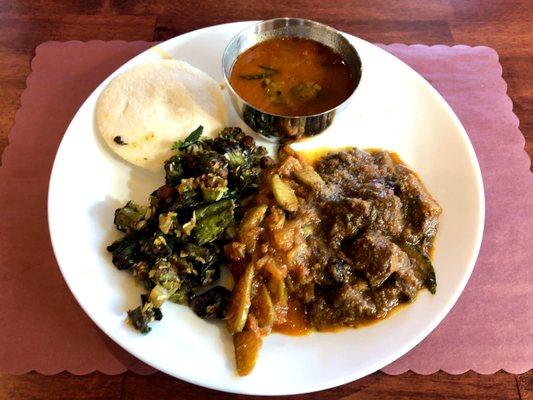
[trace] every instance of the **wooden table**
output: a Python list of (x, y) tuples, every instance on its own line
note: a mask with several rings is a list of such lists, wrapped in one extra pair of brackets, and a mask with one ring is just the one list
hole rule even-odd
[[(0, 153), (5, 148), (30, 68), (30, 61), (38, 44), (50, 40), (163, 40), (194, 29), (216, 24), (241, 20), (263, 19), (281, 16), (298, 16), (317, 20), (373, 42), (389, 43), (460, 44), (492, 46), (499, 53), (505, 79), (509, 86), (508, 92), (513, 101), (515, 113), (521, 121), (520, 128), (526, 139), (526, 149), (531, 158), (533, 151), (533, 0), (361, 0), (357, 1), (279, 0), (211, 0), (207, 1), (153, 0), (148, 1), (106, 0), (0, 0)], [(333, 390), (297, 397), (319, 399), (533, 399), (533, 371), (517, 376), (501, 371), (492, 375), (482, 375), (471, 372), (455, 376), (440, 372), (427, 376), (406, 373), (399, 376), (389, 376), (380, 372)], [(98, 373), (85, 376), (76, 376), (65, 373), (49, 376), (31, 373), (21, 376), (0, 375), (0, 399), (34, 399), (43, 398), (66, 399), (168, 399), (243, 398), (202, 389), (161, 374), (144, 377), (129, 373), (117, 376), (108, 376)]]

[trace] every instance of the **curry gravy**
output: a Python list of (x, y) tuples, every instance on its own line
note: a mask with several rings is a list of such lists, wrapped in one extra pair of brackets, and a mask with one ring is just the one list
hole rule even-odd
[[(335, 323), (323, 325), (318, 328), (313, 326), (310, 320), (306, 309), (297, 298), (291, 296), (288, 307), (288, 311), (285, 322), (281, 324), (273, 326), (272, 331), (295, 336), (302, 335), (308, 335), (314, 330), (318, 330), (322, 332), (335, 332), (349, 328), (356, 328), (371, 325), (383, 319), (374, 317), (360, 317), (348, 323), (344, 322), (341, 324)], [(334, 150), (326, 147), (321, 147), (313, 149), (296, 152), (290, 152), (293, 156), (313, 166), (327, 155), (337, 152), (347, 151), (348, 149), (339, 148)], [(391, 159), (396, 165), (405, 165), (397, 153), (387, 152)], [(394, 314), (404, 308), (410, 302), (397, 304), (397, 306), (388, 311), (387, 316)], [(368, 148), (364, 150), (371, 155), (377, 155), (384, 150), (373, 148)], [(428, 255), (432, 259), (433, 245), (429, 250)], [(418, 175), (412, 171), (412, 173), (419, 179)]]
[(355, 81), (349, 68), (341, 56), (325, 45), (312, 40), (288, 37), (272, 39), (259, 43), (247, 50), (238, 57), (232, 69), (230, 82), (235, 91), (246, 101), (255, 107), (266, 112), (286, 116), (303, 116), (321, 113), (339, 105), (351, 95), (355, 88)]

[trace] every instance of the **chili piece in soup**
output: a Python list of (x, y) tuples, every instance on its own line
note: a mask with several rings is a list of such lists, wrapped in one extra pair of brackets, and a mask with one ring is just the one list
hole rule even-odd
[(266, 112), (286, 116), (303, 116), (317, 114), (336, 107), (349, 97), (355, 89), (356, 83), (349, 68), (341, 56), (328, 47), (313, 40), (286, 37), (268, 40), (257, 44), (244, 52), (238, 57), (232, 69), (230, 82), (235, 91), (246, 101), (255, 107)]

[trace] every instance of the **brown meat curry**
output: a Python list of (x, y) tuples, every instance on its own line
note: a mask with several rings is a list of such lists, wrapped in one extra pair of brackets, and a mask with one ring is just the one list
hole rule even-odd
[(275, 330), (302, 333), (312, 329), (321, 330), (343, 327), (354, 327), (362, 323), (383, 318), (398, 305), (412, 301), (420, 290), (427, 287), (433, 294), (436, 289), (436, 278), (430, 259), (430, 252), (437, 229), (441, 208), (423, 186), (417, 175), (386, 151), (367, 152), (353, 148), (330, 153), (316, 162), (314, 168), (289, 150), (282, 151), (280, 163), (267, 171), (237, 230), (236, 240), (226, 246), (226, 256), (231, 262), (230, 268), (237, 282), (228, 308), (227, 325), (234, 338), (238, 373), (246, 376), (252, 369), (262, 342), (261, 337)]

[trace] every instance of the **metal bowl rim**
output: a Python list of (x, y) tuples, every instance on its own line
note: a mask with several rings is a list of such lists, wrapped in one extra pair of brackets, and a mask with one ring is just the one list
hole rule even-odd
[[(222, 60), (222, 66), (221, 66), (225, 84), (240, 101), (246, 105), (262, 113), (281, 118), (287, 119), (310, 118), (328, 114), (335, 111), (339, 111), (345, 108), (355, 93), (360, 84), (363, 74), (363, 70), (360, 56), (358, 52), (348, 39), (338, 30), (328, 25), (309, 19), (289, 17), (281, 17), (260, 21), (243, 29), (230, 40), (223, 51)], [(324, 29), (329, 30), (342, 37), (353, 50), (358, 59), (361, 66), (359, 72), (360, 76), (356, 86), (352, 92), (343, 102), (332, 108), (318, 113), (306, 115), (286, 115), (269, 112), (253, 105), (241, 97), (236, 91), (231, 84), (224, 68), (224, 61), (227, 57), (229, 46), (245, 32), (253, 29), (262, 24), (279, 20), (290, 20), (301, 21), (312, 25), (316, 25)], [(235, 59), (236, 60), (243, 52), (240, 52)]]

